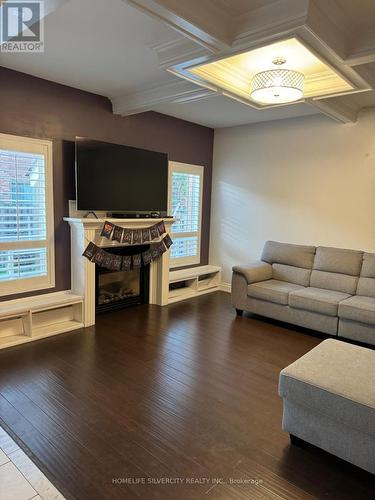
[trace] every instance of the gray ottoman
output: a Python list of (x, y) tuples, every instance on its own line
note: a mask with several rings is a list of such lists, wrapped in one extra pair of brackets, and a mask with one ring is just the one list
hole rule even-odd
[(370, 472), (375, 474), (375, 351), (335, 340), (328, 339), (280, 372), (279, 393), (283, 400), (284, 409), (283, 416), (283, 429), (291, 435), (292, 444), (300, 439), (323, 449)]

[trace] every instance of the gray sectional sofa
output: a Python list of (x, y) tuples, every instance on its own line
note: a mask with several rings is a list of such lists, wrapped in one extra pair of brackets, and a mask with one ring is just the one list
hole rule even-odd
[(260, 261), (246, 265), (234, 266), (232, 278), (232, 303), (239, 314), (246, 311), (323, 332), (375, 345), (375, 254), (355, 250), (297, 245), (269, 241), (265, 244)]

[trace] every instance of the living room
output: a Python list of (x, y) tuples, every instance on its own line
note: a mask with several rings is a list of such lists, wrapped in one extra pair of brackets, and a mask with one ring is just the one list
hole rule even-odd
[(366, 0), (216, 0), (177, 2), (173, 0), (52, 0), (24, 2), (7, 0), (1, 3), (0, 86), (0, 500), (161, 498), (338, 499), (373, 498), (375, 465), (375, 396), (373, 387), (375, 331), (375, 196), (375, 4)]

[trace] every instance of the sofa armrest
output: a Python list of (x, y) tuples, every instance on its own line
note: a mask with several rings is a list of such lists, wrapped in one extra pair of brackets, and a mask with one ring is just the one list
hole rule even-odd
[(268, 263), (261, 261), (257, 261), (255, 262), (243, 265), (237, 265), (232, 268), (233, 272), (244, 276), (248, 284), (254, 283), (267, 280), (272, 279), (272, 266)]

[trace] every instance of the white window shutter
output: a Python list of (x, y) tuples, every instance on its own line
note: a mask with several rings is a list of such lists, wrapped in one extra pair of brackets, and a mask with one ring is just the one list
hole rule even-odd
[(171, 233), (174, 243), (171, 248), (171, 267), (181, 266), (195, 264), (200, 262), (201, 219), (202, 205), (203, 171), (203, 167), (199, 166), (170, 162), (170, 173), (169, 178), (170, 186), (170, 214), (178, 220), (172, 225)]
[(52, 187), (51, 154), (52, 144), (47, 141), (43, 141), (0, 134), (0, 294), (10, 294), (50, 287), (54, 285), (53, 266), (52, 209)]

